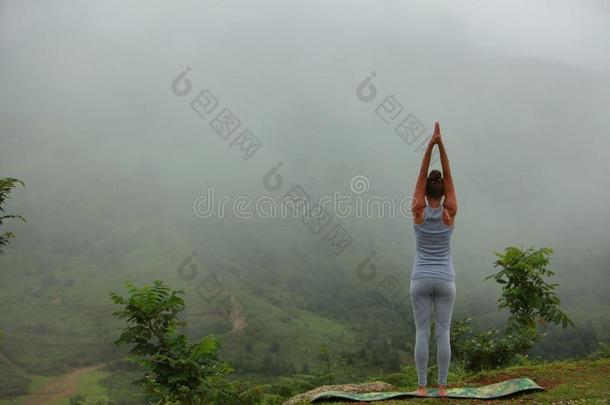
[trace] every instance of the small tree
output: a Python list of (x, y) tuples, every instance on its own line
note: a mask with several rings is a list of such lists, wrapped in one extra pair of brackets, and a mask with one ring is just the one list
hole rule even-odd
[(451, 331), (451, 337), (455, 355), (460, 359), (466, 369), (473, 371), (484, 369), (503, 367), (511, 363), (517, 354), (526, 355), (529, 349), (540, 340), (541, 335), (536, 326), (536, 322), (541, 323), (550, 322), (562, 324), (563, 328), (574, 324), (570, 318), (559, 309), (560, 301), (555, 291), (558, 284), (548, 284), (543, 278), (554, 275), (552, 271), (546, 269), (552, 250), (548, 248), (535, 249), (531, 248), (525, 250), (514, 247), (507, 247), (503, 253), (494, 252), (498, 258), (493, 267), (503, 267), (500, 271), (485, 278), (485, 280), (493, 278), (503, 286), (502, 296), (498, 299), (500, 308), (507, 308), (510, 313), (509, 321), (505, 331), (493, 330), (482, 332), (474, 330), (470, 323), (470, 319), (454, 322)]
[(129, 295), (126, 299), (114, 293), (110, 293), (113, 303), (124, 306), (121, 310), (114, 312), (114, 316), (127, 321), (128, 325), (123, 330), (115, 345), (130, 344), (131, 360), (141, 365), (146, 371), (145, 376), (133, 383), (145, 387), (151, 393), (157, 396), (160, 400), (157, 404), (196, 404), (213, 402), (217, 403), (228, 402), (233, 387), (223, 378), (234, 370), (226, 363), (219, 361), (218, 356), (220, 341), (216, 336), (210, 335), (193, 344), (188, 343), (186, 337), (178, 332), (178, 328), (185, 325), (177, 320), (177, 314), (184, 309), (183, 292), (170, 290), (162, 281), (156, 280), (152, 286), (136, 287), (130, 283), (126, 283)]
[[(20, 219), (25, 222), (25, 219), (20, 215), (3, 215), (5, 211), (4, 206), (5, 202), (10, 196), (12, 190), (18, 183), (25, 187), (25, 184), (21, 181), (17, 179), (13, 178), (0, 178), (0, 227), (6, 219), (13, 219), (15, 218)], [(10, 239), (14, 237), (14, 233), (6, 231), (0, 235), (0, 255), (4, 254), (3, 246), (7, 245)]]
[(485, 280), (493, 278), (499, 283), (503, 285), (502, 295), (498, 300), (500, 308), (507, 308), (511, 314), (509, 320), (508, 330), (517, 334), (525, 328), (536, 329), (536, 322), (542, 324), (546, 322), (561, 324), (564, 329), (569, 325), (574, 326), (573, 322), (559, 307), (560, 301), (554, 289), (560, 284), (549, 284), (543, 278), (556, 274), (545, 267), (549, 264), (549, 258), (553, 251), (549, 248), (535, 249), (531, 247), (525, 250), (514, 247), (507, 247), (503, 253), (494, 252), (498, 258), (493, 267), (503, 267), (500, 271), (485, 278)]

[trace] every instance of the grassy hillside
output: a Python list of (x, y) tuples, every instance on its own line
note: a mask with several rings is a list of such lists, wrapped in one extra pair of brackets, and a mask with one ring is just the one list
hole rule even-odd
[[(34, 211), (28, 219), (36, 231), (17, 240), (0, 264), (0, 329), (4, 334), (0, 354), (6, 361), (0, 361), (0, 398), (23, 393), (44, 378), (56, 378), (71, 372), (122, 358), (126, 352), (113, 346), (120, 324), (111, 314), (117, 308), (110, 303), (108, 291), (124, 292), (123, 282), (128, 279), (140, 285), (161, 278), (174, 288), (186, 291), (186, 311), (181, 315), (188, 323), (187, 334), (194, 339), (212, 333), (223, 336), (222, 357), (236, 367), (236, 377), (261, 382), (271, 382), (278, 377), (295, 373), (316, 374), (320, 368), (319, 354), (323, 343), (334, 356), (351, 367), (336, 369), (337, 383), (360, 380), (369, 375), (396, 372), (402, 364), (411, 364), (414, 338), (412, 315), (408, 300), (408, 258), (390, 242), (376, 249), (374, 278), (363, 280), (357, 271), (368, 249), (364, 240), (358, 249), (346, 251), (340, 258), (323, 254), (319, 239), (303, 243), (293, 223), (276, 224), (273, 233), (256, 233), (258, 229), (244, 227), (231, 244), (223, 243), (232, 233), (210, 225), (219, 237), (211, 239), (192, 224), (178, 220), (174, 224), (138, 211), (126, 213), (102, 205), (96, 209), (83, 205), (73, 221), (55, 220), (46, 228)], [(577, 357), (595, 350), (595, 341), (607, 341), (610, 329), (609, 304), (594, 294), (585, 300), (574, 295), (564, 308), (573, 314), (578, 327), (566, 331), (551, 327), (543, 327), (548, 334), (531, 354), (548, 359)], [(497, 286), (480, 281), (490, 268), (482, 267), (477, 277), (462, 278), (454, 316), (456, 320), (471, 316), (475, 327), (482, 329), (503, 326), (506, 314), (496, 309)], [(254, 321), (260, 329), (256, 335), (250, 334), (246, 326)], [(88, 218), (91, 226), (76, 226)], [(604, 277), (593, 285), (605, 285)], [(308, 229), (296, 228), (307, 235)]]
[[(543, 387), (546, 391), (520, 393), (507, 397), (494, 400), (469, 400), (449, 399), (451, 404), (550, 404), (610, 404), (610, 357), (595, 359), (582, 359), (570, 361), (560, 361), (549, 363), (527, 365), (463, 375), (453, 374), (449, 380), (449, 387), (476, 386), (481, 386), (519, 377), (529, 377)], [(448, 399), (422, 398), (414, 399), (381, 401), (377, 403), (385, 405), (405, 405), (414, 403), (437, 404), (447, 403)], [(404, 381), (415, 377), (397, 373), (388, 378), (377, 379), (392, 383), (401, 391), (413, 391), (416, 387), (416, 382), (402, 386), (400, 380)], [(353, 402), (333, 402), (333, 404), (353, 404)], [(304, 401), (298, 405), (304, 405), (310, 402)]]
[[(406, 277), (392, 260), (378, 262), (378, 278), (365, 282), (357, 279), (354, 268), (330, 258), (320, 259), (305, 246), (297, 250), (270, 252), (256, 245), (232, 255), (216, 246), (194, 243), (181, 235), (178, 229), (167, 227), (162, 235), (151, 227), (124, 227), (98, 239), (89, 248), (78, 251), (50, 250), (13, 247), (11, 254), (3, 258), (3, 267), (0, 273), (0, 303), (7, 309), (0, 318), (0, 328), (4, 333), (0, 354), (22, 372), (14, 373), (13, 368), (0, 362), (0, 397), (25, 392), (30, 376), (61, 376), (72, 370), (123, 358), (124, 352), (111, 344), (117, 337), (120, 324), (110, 315), (116, 308), (109, 302), (108, 291), (123, 292), (123, 280), (132, 280), (139, 285), (160, 278), (186, 293), (186, 310), (183, 315), (188, 324), (187, 332), (193, 339), (211, 333), (221, 334), (223, 342), (222, 356), (236, 367), (236, 376), (259, 382), (269, 382), (282, 375), (297, 373), (314, 374), (320, 369), (319, 355), (322, 344), (332, 353), (350, 365), (350, 374), (343, 375), (338, 367), (337, 381), (343, 383), (370, 375), (399, 370), (399, 365), (412, 363), (413, 326), (404, 287), (402, 294), (389, 303), (379, 299), (378, 291), (385, 276), (392, 275), (403, 282)], [(578, 305), (577, 329), (564, 331), (551, 327), (535, 354), (548, 359), (554, 354), (572, 358), (596, 350), (591, 342), (607, 340), (608, 320), (604, 305), (596, 306), (595, 317), (584, 311), (591, 303), (582, 301)], [(499, 327), (504, 318), (493, 305), (483, 305), (470, 299), (474, 286), (465, 285), (456, 305), (456, 320), (470, 314), (478, 328)], [(189, 277), (181, 277), (178, 270), (196, 246), (198, 250), (185, 270)], [(259, 325), (259, 334), (253, 335), (240, 327), (253, 321)], [(212, 275), (218, 278), (219, 287), (210, 287)], [(345, 254), (357, 265), (362, 258)]]
[[(546, 404), (569, 404), (573, 403), (592, 404), (608, 404), (610, 397), (608, 386), (610, 379), (610, 357), (594, 359), (584, 359), (517, 366), (472, 374), (453, 372), (450, 377), (450, 387), (465, 386), (480, 386), (519, 377), (530, 377), (547, 391), (524, 393), (492, 401), (495, 404), (525, 404), (529, 403)], [(70, 397), (110, 397), (115, 400), (120, 399), (129, 403), (138, 403), (129, 387), (125, 386), (119, 391), (112, 387), (112, 376), (119, 378), (121, 373), (111, 368), (88, 367), (77, 369), (63, 376), (57, 377), (39, 377), (33, 376), (30, 388), (31, 395), (23, 396), (10, 400), (0, 400), (0, 405), (17, 404), (68, 405)], [(412, 366), (403, 367), (404, 372), (370, 379), (382, 380), (393, 384), (399, 390), (410, 391), (416, 388)], [(450, 399), (452, 404), (483, 404), (491, 401)], [(414, 403), (412, 399), (379, 402), (385, 405), (400, 405)], [(417, 399), (417, 403), (446, 403), (446, 400), (430, 399)]]
[[(582, 403), (608, 403), (610, 396), (609, 390), (610, 372), (610, 358), (595, 360), (581, 360), (566, 362), (556, 362), (538, 365), (513, 367), (505, 369), (482, 373), (472, 377), (465, 378), (463, 382), (454, 382), (452, 386), (467, 384), (477, 386), (489, 384), (513, 378), (527, 376), (535, 381), (547, 391), (519, 395), (503, 400), (493, 401), (497, 403), (556, 403), (560, 401), (574, 401)], [(451, 400), (456, 403), (481, 403), (486, 401), (461, 401)], [(434, 403), (438, 400), (426, 400), (422, 402)]]

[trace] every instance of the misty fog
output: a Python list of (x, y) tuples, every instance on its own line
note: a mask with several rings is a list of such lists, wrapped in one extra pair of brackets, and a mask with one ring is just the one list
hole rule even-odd
[[(282, 341), (295, 338), (284, 330), (274, 333), (274, 315), (260, 301), (298, 319), (294, 308), (352, 326), (356, 321), (339, 318), (361, 307), (350, 308), (350, 291), (354, 286), (373, 293), (381, 279), (390, 274), (407, 287), (415, 246), (411, 217), (342, 218), (334, 212), (328, 228), (316, 235), (298, 219), (238, 218), (234, 213), (206, 218), (197, 215), (196, 200), (212, 188), (217, 196), (279, 199), (297, 184), (313, 199), (335, 194), (355, 195), (349, 183), (358, 175), (368, 181), (362, 197), (387, 196), (396, 201), (412, 195), (423, 154), (421, 147), (439, 121), (451, 164), (460, 208), (452, 243), (458, 293), (454, 318), (476, 317), (481, 325), (496, 326), (502, 317), (496, 307), (499, 287), (482, 279), (493, 272), (494, 253), (512, 245), (554, 248), (551, 264), (565, 311), (582, 323), (590, 320), (600, 340), (610, 336), (609, 291), (610, 163), (608, 159), (610, 118), (610, 7), (603, 1), (426, 2), (422, 1), (186, 1), (178, 2), (140, 1), (1, 1), (0, 9), (0, 177), (16, 177), (26, 184), (14, 190), (5, 211), (23, 215), (28, 222), (10, 221), (2, 226), (16, 235), (0, 260), (0, 328), (4, 335), (0, 350), (19, 366), (40, 375), (87, 364), (119, 357), (112, 344), (117, 334), (108, 291), (123, 291), (124, 279), (147, 284), (158, 278), (186, 291), (188, 332), (196, 336), (223, 330), (222, 320), (197, 316), (209, 305), (196, 295), (205, 274), (219, 274), (242, 301), (246, 312), (264, 321), (268, 334)], [(324, 234), (338, 224), (352, 240), (338, 255), (328, 251)], [(212, 127), (213, 119), (226, 108), (241, 124), (226, 140)], [(423, 127), (414, 143), (405, 142), (394, 129), (410, 113)], [(246, 128), (262, 144), (246, 160), (235, 139)], [(356, 269), (373, 251), (378, 276), (371, 282), (356, 279)], [(379, 106), (390, 96), (401, 104), (401, 116), (386, 124)], [(205, 89), (219, 104), (202, 118), (192, 104)], [(179, 265), (190, 256), (199, 272), (193, 281), (179, 276)], [(284, 183), (277, 191), (269, 189), (265, 179), (274, 168)], [(239, 364), (241, 354), (228, 343), (226, 356)], [(242, 284), (229, 277), (228, 269), (238, 269)], [(363, 101), (362, 91), (376, 94), (371, 101)]]

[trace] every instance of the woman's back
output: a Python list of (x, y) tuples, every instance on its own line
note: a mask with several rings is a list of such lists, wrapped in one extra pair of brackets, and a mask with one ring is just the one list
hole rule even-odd
[[(450, 335), (452, 315), (456, 292), (454, 270), (451, 255), (451, 237), (457, 213), (457, 200), (448, 159), (440, 133), (440, 125), (436, 123), (434, 132), (425, 151), (413, 196), (412, 210), (416, 240), (416, 249), (409, 288), (410, 298), (416, 329), (414, 353), (419, 387), (417, 391), (417, 396), (426, 396), (428, 354), (428, 346), (432, 318), (435, 322), (435, 335), (437, 346), (437, 353), (439, 396), (446, 396), (448, 372), (451, 356)], [(428, 173), (432, 151), (435, 145), (438, 145), (443, 173), (434, 169)], [(430, 207), (429, 203), (437, 208)]]
[(455, 281), (455, 276), (451, 253), (451, 236), (453, 232), (453, 226), (448, 226), (443, 222), (442, 215), (444, 207), (442, 205), (436, 208), (433, 208), (426, 205), (424, 220), (421, 224), (414, 224), (416, 240), (416, 252), (411, 275), (411, 279), (422, 278), (427, 277), (440, 279), (448, 281)]

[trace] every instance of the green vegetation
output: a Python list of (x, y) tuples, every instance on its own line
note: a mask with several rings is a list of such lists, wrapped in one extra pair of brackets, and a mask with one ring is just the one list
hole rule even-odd
[[(292, 396), (325, 384), (348, 382), (381, 380), (393, 384), (399, 389), (411, 390), (418, 384), (414, 365), (402, 365), (397, 372), (366, 377), (353, 375), (353, 359), (332, 350), (325, 344), (319, 345), (316, 366), (312, 366), (311, 373), (289, 373), (263, 384), (246, 380), (243, 375), (233, 375), (234, 367), (221, 360), (221, 337), (211, 334), (198, 339), (193, 343), (180, 331), (188, 325), (178, 317), (186, 310), (183, 291), (174, 291), (159, 280), (149, 286), (139, 287), (127, 282), (127, 298), (111, 292), (112, 301), (122, 307), (113, 314), (123, 322), (116, 344), (130, 346), (130, 363), (115, 361), (104, 366), (78, 370), (72, 373), (76, 385), (74, 389), (66, 391), (64, 399), (52, 403), (75, 405), (118, 405), (152, 403), (161, 405), (214, 403), (219, 404), (279, 404)], [(497, 337), (498, 331), (476, 332), (469, 328), (471, 346), (464, 346), (464, 341), (453, 343), (461, 354), (452, 365), (449, 378), (452, 385), (480, 385), (518, 376), (528, 376), (546, 387), (553, 388), (550, 392), (530, 394), (542, 403), (584, 395), (588, 398), (601, 398), (603, 393), (599, 376), (583, 372), (583, 364), (607, 372), (609, 348), (601, 342), (589, 359), (572, 362), (547, 363), (518, 353), (515, 337), (507, 333)], [(55, 383), (47, 378), (36, 387), (30, 385), (30, 392), (45, 392), (50, 385), (65, 385), (67, 377), (59, 377)], [(282, 346), (274, 337), (270, 342), (263, 362), (272, 361), (270, 355), (281, 354)], [(454, 328), (463, 339), (465, 324), (457, 322)], [(432, 381), (437, 368), (429, 367), (429, 377)], [(11, 375), (28, 378), (16, 368)], [(534, 251), (529, 249), (520, 256), (526, 259)], [(522, 277), (520, 281), (521, 288), (527, 288), (527, 280)], [(19, 398), (24, 389), (11, 395)], [(501, 283), (506, 289), (515, 283)], [(463, 357), (468, 352), (474, 359)], [(541, 288), (540, 292), (548, 292), (549, 288)], [(391, 405), (405, 402), (390, 401)], [(255, 344), (245, 350), (251, 352)], [(228, 338), (236, 334), (228, 334), (223, 337)], [(530, 269), (540, 270), (539, 265)], [(537, 313), (531, 310), (522, 313)], [(14, 383), (11, 389), (20, 384)]]
[(553, 272), (546, 269), (552, 250), (548, 248), (535, 249), (531, 247), (526, 250), (508, 246), (503, 253), (495, 252), (498, 257), (494, 267), (503, 267), (500, 271), (484, 279), (493, 278), (502, 285), (502, 295), (498, 300), (500, 309), (507, 308), (510, 313), (506, 329), (502, 333), (497, 329), (483, 332), (475, 331), (470, 324), (471, 318), (462, 321), (454, 322), (452, 329), (452, 340), (453, 352), (466, 369), (476, 371), (503, 367), (509, 365), (521, 356), (526, 356), (528, 351), (541, 337), (541, 333), (537, 328), (537, 323), (542, 324), (546, 322), (560, 323), (564, 329), (569, 325), (575, 326), (573, 322), (559, 307), (560, 301), (554, 289), (560, 284), (549, 284), (544, 280), (544, 276), (553, 276)]
[[(182, 291), (173, 291), (158, 279), (152, 286), (137, 287), (127, 282), (128, 297), (124, 298), (111, 292), (113, 302), (124, 307), (114, 313), (116, 317), (127, 322), (115, 344), (131, 346), (129, 360), (140, 368), (113, 367), (118, 372), (129, 371), (122, 376), (134, 377), (143, 372), (132, 384), (145, 389), (146, 394), (140, 397), (160, 405), (189, 404), (203, 404), (212, 403), (221, 405), (280, 404), (285, 399), (303, 390), (335, 380), (335, 369), (345, 365), (340, 356), (330, 353), (326, 345), (321, 346), (319, 354), (322, 366), (317, 375), (295, 374), (289, 377), (281, 377), (273, 384), (259, 384), (242, 380), (229, 380), (229, 375), (235, 370), (228, 363), (219, 360), (220, 338), (211, 334), (190, 345), (186, 336), (178, 331), (187, 325), (176, 318), (185, 308)], [(80, 405), (105, 404), (106, 399), (100, 397), (92, 398), (79, 394), (71, 399), (72, 403)], [(272, 340), (269, 351), (277, 354), (280, 349), (278, 341)], [(270, 357), (265, 357), (264, 362), (269, 361)], [(106, 381), (109, 386), (114, 385)]]
[[(236, 370), (225, 378), (232, 383), (245, 385), (235, 390), (242, 393), (253, 387), (262, 394), (288, 397), (323, 384), (362, 381), (373, 375), (387, 376), (412, 363), (414, 332), (408, 300), (405, 258), (395, 244), (395, 235), (380, 236), (376, 257), (377, 277), (367, 282), (359, 279), (356, 269), (362, 258), (360, 249), (347, 250), (340, 259), (325, 255), (315, 241), (305, 244), (292, 223), (276, 225), (273, 231), (263, 232), (256, 226), (240, 226), (240, 234), (229, 245), (220, 230), (217, 239), (202, 234), (189, 218), (175, 218), (154, 195), (131, 195), (142, 183), (138, 178), (117, 187), (119, 198), (94, 191), (111, 186), (92, 178), (89, 193), (96, 199), (73, 205), (70, 188), (63, 188), (49, 215), (39, 215), (32, 202), (17, 211), (28, 218), (27, 233), (15, 228), (19, 235), (1, 260), (0, 283), (4, 312), (0, 322), (3, 334), (0, 363), (1, 398), (16, 398), (26, 391), (33, 393), (45, 387), (36, 382), (54, 381), (86, 366), (106, 364), (107, 375), (68, 396), (105, 397), (118, 404), (140, 404), (152, 398), (128, 382), (141, 378), (145, 370), (122, 363), (126, 350), (112, 345), (124, 324), (111, 316), (113, 308), (106, 295), (129, 278), (139, 285), (149, 285), (157, 278), (184, 291), (184, 309), (177, 319), (188, 321), (182, 332), (188, 342), (195, 342), (212, 333), (223, 341), (217, 356)], [(589, 266), (574, 272), (566, 259), (554, 260), (563, 307), (577, 326), (563, 330), (552, 322), (536, 323), (542, 336), (528, 351), (527, 361), (575, 358), (594, 352), (610, 333), (610, 303), (601, 286), (607, 285), (606, 261), (589, 259)], [(495, 308), (497, 282), (482, 291), (480, 282), (463, 273), (454, 318), (469, 316), (472, 330), (482, 334), (493, 328), (504, 327), (504, 314)], [(378, 294), (382, 280), (394, 277), (403, 288), (395, 298), (383, 299)], [(259, 324), (260, 336), (239, 328), (239, 321)], [(177, 268), (195, 250), (185, 272), (193, 278), (182, 277)], [(212, 285), (212, 274), (217, 276), (220, 286), (213, 291), (205, 288)], [(454, 359), (453, 372), (464, 366)], [(230, 307), (241, 306), (239, 317)], [(588, 290), (579, 284), (587, 280)]]
[(556, 274), (545, 267), (549, 264), (549, 258), (553, 251), (549, 248), (536, 249), (532, 247), (525, 250), (514, 247), (507, 247), (503, 253), (494, 252), (499, 257), (494, 266), (499, 266), (503, 269), (494, 275), (486, 277), (486, 280), (493, 277), (497, 282), (503, 285), (502, 297), (498, 300), (501, 308), (507, 308), (510, 312), (508, 330), (517, 333), (523, 329), (535, 329), (537, 320), (540, 324), (546, 322), (560, 323), (565, 329), (568, 324), (574, 326), (573, 321), (563, 312), (559, 308), (560, 300), (554, 289), (560, 284), (549, 284), (544, 280), (544, 276), (551, 276)]
[[(25, 185), (22, 181), (14, 178), (0, 178), (0, 226), (2, 226), (4, 221), (8, 219), (20, 219), (25, 222), (25, 219), (20, 215), (2, 215), (6, 211), (4, 206), (6, 201), (10, 196), (12, 189), (18, 184)], [(0, 233), (0, 255), (5, 253), (3, 247), (9, 243), (9, 240), (15, 236), (13, 232), (8, 231), (4, 231), (4, 233)]]
[(156, 280), (153, 286), (135, 287), (132, 283), (127, 283), (129, 298), (124, 298), (112, 292), (113, 303), (123, 305), (123, 309), (114, 313), (118, 318), (126, 321), (128, 326), (124, 328), (116, 344), (120, 345), (125, 344), (130, 345), (131, 359), (141, 366), (146, 372), (144, 377), (138, 380), (133, 384), (144, 386), (148, 392), (159, 398), (159, 404), (193, 404), (220, 401), (230, 403), (231, 398), (218, 383), (226, 383), (224, 377), (234, 370), (226, 363), (218, 360), (218, 351), (220, 347), (220, 341), (217, 337), (210, 335), (193, 344), (189, 344), (186, 337), (178, 332), (178, 328), (186, 323), (177, 321), (177, 316), (184, 308), (184, 302), (181, 296), (183, 291), (171, 291), (163, 282)]
[[(0, 385), (0, 395), (12, 396), (16, 396), (27, 392), (27, 388), (30, 380), (19, 370), (9, 364), (0, 357)], [(0, 178), (0, 228), (7, 219), (11, 219), (18, 218), (25, 222), (25, 219), (20, 215), (1, 215), (5, 213), (5, 205), (6, 201), (10, 196), (12, 190), (17, 183), (25, 186), (23, 182), (17, 179), (11, 178)], [(4, 248), (15, 235), (9, 231), (4, 231), (0, 229), (0, 255), (5, 254)], [(2, 342), (4, 332), (0, 331), (0, 344)]]
[[(503, 399), (493, 400), (494, 404), (530, 403), (541, 404), (575, 403), (592, 404), (606, 404), (608, 397), (608, 381), (610, 366), (610, 357), (606, 356), (599, 356), (568, 361), (544, 362), (527, 362), (509, 367), (470, 373), (462, 370), (455, 370), (450, 373), (449, 380), (449, 387), (468, 386), (480, 386), (502, 381), (513, 378), (528, 377), (537, 382), (545, 391), (526, 393)], [(416, 375), (410, 366), (403, 371), (381, 379), (395, 385), (400, 390), (413, 390), (417, 383)], [(447, 399), (419, 398), (416, 402), (428, 404), (440, 404), (447, 403)], [(385, 405), (406, 405), (414, 403), (410, 400), (395, 400), (382, 402)], [(471, 400), (450, 399), (451, 404), (471, 404), (480, 402)], [(342, 405), (348, 403), (337, 402)]]
[(17, 368), (11, 367), (8, 362), (0, 360), (0, 374), (3, 378), (0, 378), (0, 392), (4, 393), (5, 396), (10, 397), (14, 397), (28, 393), (29, 379), (22, 371)]
[[(158, 404), (243, 403), (274, 403), (295, 393), (295, 388), (312, 388), (321, 382), (328, 384), (336, 384), (334, 360), (326, 345), (322, 345), (318, 357), (321, 363), (321, 371), (317, 378), (306, 375), (282, 379), (279, 385), (279, 395), (270, 395), (265, 387), (243, 382), (238, 384), (229, 382), (226, 377), (234, 370), (231, 366), (218, 360), (219, 340), (216, 336), (208, 336), (189, 346), (185, 336), (177, 332), (177, 327), (186, 325), (175, 318), (184, 308), (183, 291), (173, 291), (159, 280), (151, 287), (136, 288), (133, 284), (127, 284), (130, 295), (128, 300), (112, 293), (113, 302), (126, 308), (114, 314), (132, 325), (124, 329), (116, 344), (132, 344), (131, 353), (147, 373), (135, 383), (144, 387), (159, 400)], [(552, 250), (547, 248), (522, 250), (514, 247), (507, 247), (503, 254), (499, 253), (495, 266), (501, 266), (502, 270), (486, 279), (493, 278), (503, 286), (502, 297), (498, 300), (500, 309), (507, 308), (511, 312), (503, 335), (497, 330), (476, 333), (470, 325), (470, 319), (456, 323), (452, 333), (454, 351), (459, 361), (453, 372), (456, 381), (463, 381), (469, 372), (498, 369), (511, 364), (531, 363), (526, 353), (541, 337), (536, 325), (545, 321), (575, 326), (572, 320), (559, 309), (560, 302), (554, 290), (559, 284), (547, 284), (543, 277), (554, 275), (547, 268)], [(387, 381), (397, 385), (416, 385), (417, 378), (414, 366), (403, 366), (400, 373), (393, 374)], [(279, 352), (279, 343), (273, 338), (270, 347), (271, 354)], [(343, 363), (339, 367), (348, 370), (350, 365)], [(271, 362), (268, 354), (263, 362)], [(436, 369), (431, 366), (429, 373)]]

